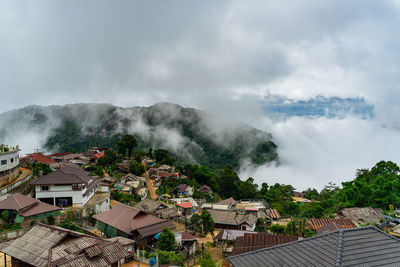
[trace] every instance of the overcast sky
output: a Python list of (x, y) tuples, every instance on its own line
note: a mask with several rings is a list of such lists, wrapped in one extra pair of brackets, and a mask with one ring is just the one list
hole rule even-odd
[[(0, 112), (32, 104), (48, 105), (81, 102), (106, 102), (124, 106), (150, 105), (156, 102), (165, 101), (201, 109), (228, 117), (236, 117), (264, 130), (272, 132), (280, 145), (283, 163), (296, 168), (284, 173), (271, 172), (271, 167), (258, 176), (275, 175), (284, 182), (290, 182), (295, 175), (309, 176), (308, 169), (319, 168), (309, 180), (314, 183), (322, 175), (323, 169), (309, 163), (329, 154), (324, 169), (334, 163), (336, 168), (319, 182), (319, 187), (330, 179), (338, 181), (355, 173), (356, 168), (366, 167), (377, 159), (387, 157), (395, 161), (400, 155), (390, 149), (397, 149), (398, 132), (380, 126), (395, 124), (400, 110), (398, 103), (400, 96), (400, 1), (371, 0), (337, 1), (320, 0), (308, 1), (97, 1), (0, 1), (0, 85), (1, 97)], [(296, 99), (308, 99), (315, 96), (362, 97), (375, 107), (376, 119), (366, 122), (357, 118), (331, 119), (323, 118), (313, 119), (295, 118), (274, 124), (261, 112), (262, 98), (271, 94)], [(363, 156), (354, 156), (346, 146), (354, 146)], [(297, 162), (298, 158), (308, 158), (298, 151), (309, 153), (310, 162)], [(346, 171), (339, 172), (337, 165), (343, 164)], [(372, 138), (376, 147), (370, 148)], [(350, 154), (352, 158), (342, 158)]]

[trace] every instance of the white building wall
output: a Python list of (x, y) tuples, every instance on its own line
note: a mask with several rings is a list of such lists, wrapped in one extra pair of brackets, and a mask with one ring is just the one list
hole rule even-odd
[[(7, 171), (16, 167), (19, 165), (19, 150), (14, 150), (16, 151), (5, 152), (1, 153), (0, 156), (0, 172)], [(4, 161), (5, 159), (8, 162), (2, 166), (1, 161)], [(11, 162), (11, 159), (13, 159), (13, 162)]]
[(80, 190), (72, 190), (72, 185), (50, 185), (48, 191), (43, 191), (41, 190), (41, 186), (37, 185), (35, 188), (36, 196), (37, 200), (39, 198), (49, 198), (68, 197), (72, 197), (73, 204), (82, 205), (84, 205), (88, 199), (88, 197), (85, 198), (81, 195), (84, 193)]

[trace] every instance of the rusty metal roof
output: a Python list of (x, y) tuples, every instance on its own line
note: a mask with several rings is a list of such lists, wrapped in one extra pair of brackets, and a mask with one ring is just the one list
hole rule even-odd
[(298, 240), (298, 237), (294, 236), (273, 235), (262, 232), (256, 233), (246, 233), (242, 236), (238, 237), (237, 238), (232, 251), (232, 256), (237, 255), (248, 252), (258, 250), (264, 248), (275, 246)]
[(266, 209), (266, 212), (268, 216), (272, 219), (280, 219), (281, 217), (277, 209)]
[(307, 220), (307, 226), (314, 230), (318, 230), (317, 229), (332, 223), (335, 223), (341, 226), (346, 229), (350, 229), (358, 227), (349, 219), (324, 219), (314, 218), (310, 218), (308, 219)]
[(97, 266), (108, 266), (124, 258), (129, 254), (126, 251), (118, 241), (110, 242), (97, 237), (91, 236), (57, 227), (37, 223), (22, 236), (0, 244), (0, 251), (9, 255), (21, 261), (29, 264), (33, 266), (43, 267), (48, 266), (66, 266), (70, 267)]

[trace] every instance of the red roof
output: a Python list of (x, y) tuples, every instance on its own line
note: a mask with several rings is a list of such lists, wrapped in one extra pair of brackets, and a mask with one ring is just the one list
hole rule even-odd
[(192, 208), (193, 207), (192, 203), (188, 202), (184, 202), (183, 203), (179, 203), (175, 204), (177, 205), (184, 208)]
[(245, 211), (257, 211), (260, 209), (258, 208), (245, 208)]
[(268, 216), (272, 219), (280, 219), (281, 216), (280, 215), (277, 209), (267, 209), (266, 212)]
[(32, 153), (27, 156), (28, 158), (36, 162), (42, 163), (45, 164), (51, 164), (56, 163), (55, 161), (50, 158), (46, 156), (41, 153)]
[(94, 155), (98, 160), (100, 158), (103, 157), (105, 152), (103, 151), (101, 152), (100, 152)]

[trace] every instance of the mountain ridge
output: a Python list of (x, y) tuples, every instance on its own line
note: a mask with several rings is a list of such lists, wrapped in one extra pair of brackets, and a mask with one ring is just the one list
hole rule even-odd
[(215, 168), (220, 168), (227, 164), (237, 167), (242, 161), (247, 160), (256, 165), (278, 160), (277, 147), (273, 141), (271, 134), (262, 131), (241, 122), (227, 121), (197, 109), (184, 107), (171, 103), (156, 103), (150, 106), (120, 107), (105, 103), (77, 103), (75, 104), (43, 106), (33, 105), (0, 114), (0, 143), (14, 140), (18, 143), (18, 138), (9, 138), (14, 135), (23, 136), (22, 132), (38, 136), (39, 140), (38, 145), (42, 146), (47, 152), (56, 152), (72, 150), (82, 151), (93, 146), (109, 146), (114, 147), (123, 134), (129, 133), (134, 135), (138, 140), (138, 149), (161, 148), (169, 150), (179, 159), (208, 165)]

